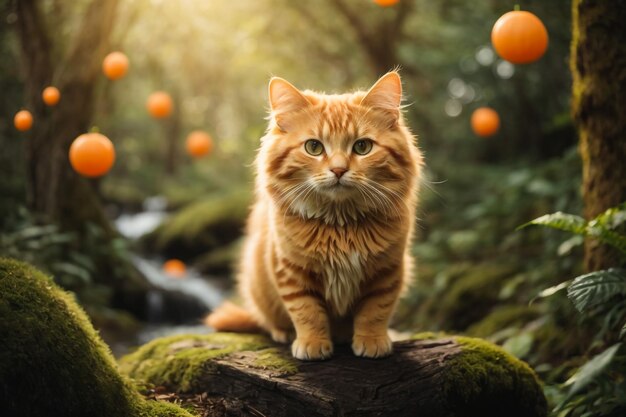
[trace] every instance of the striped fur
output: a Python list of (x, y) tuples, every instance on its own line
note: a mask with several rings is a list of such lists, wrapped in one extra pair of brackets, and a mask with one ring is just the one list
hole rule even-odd
[[(299, 359), (312, 360), (328, 358), (332, 353), (333, 341), (352, 342), (354, 354), (367, 357), (382, 357), (391, 353), (391, 343), (387, 334), (387, 326), (399, 296), (412, 274), (412, 261), (409, 250), (414, 224), (421, 159), (414, 137), (404, 123), (400, 110), (401, 84), (397, 72), (391, 72), (381, 78), (369, 91), (338, 95), (326, 95), (307, 91), (301, 92), (280, 78), (270, 81), (270, 102), (272, 110), (268, 132), (263, 138), (257, 159), (256, 201), (248, 221), (247, 236), (240, 267), (239, 287), (251, 319), (278, 341), (285, 342), (293, 337), (292, 354)], [(307, 154), (303, 143), (312, 137), (323, 142), (325, 152), (318, 156)], [(362, 138), (370, 138), (375, 145), (367, 155), (357, 155), (352, 149), (354, 142)], [(215, 328), (228, 330), (237, 327), (233, 320), (220, 320), (219, 310), (210, 321)], [(330, 170), (336, 167), (348, 169), (340, 179)]]

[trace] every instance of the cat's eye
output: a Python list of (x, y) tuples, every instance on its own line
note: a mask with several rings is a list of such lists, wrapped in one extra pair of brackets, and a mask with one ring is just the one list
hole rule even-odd
[(373, 148), (373, 144), (372, 140), (368, 139), (360, 139), (355, 142), (353, 146), (353, 150), (356, 154), (361, 155), (365, 155), (369, 153), (372, 149)]
[(304, 145), (306, 152), (310, 154), (310, 155), (317, 156), (321, 155), (324, 151), (324, 147), (322, 143), (318, 140), (316, 139), (310, 139), (306, 141)]

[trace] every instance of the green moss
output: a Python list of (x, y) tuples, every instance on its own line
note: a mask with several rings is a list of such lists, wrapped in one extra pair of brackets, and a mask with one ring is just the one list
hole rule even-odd
[(531, 307), (524, 305), (504, 305), (495, 309), (481, 320), (468, 328), (466, 333), (475, 337), (489, 337), (502, 330), (511, 327), (519, 327), (537, 318), (540, 314), (538, 307)]
[(413, 335), (412, 334), (409, 340), (434, 340), (439, 338), (446, 337), (446, 334), (442, 332), (421, 332)]
[(165, 402), (156, 401), (152, 401), (146, 400), (137, 415), (137, 416), (142, 417), (152, 417), (156, 416), (163, 417), (184, 417), (182, 416), (192, 417), (192, 414), (184, 410), (177, 405), (172, 404)]
[(283, 349), (277, 348), (269, 348), (257, 353), (257, 357), (253, 364), (256, 368), (275, 370), (281, 374), (292, 374), (298, 372), (298, 368), (297, 363), (289, 353)]
[(214, 366), (212, 361), (234, 352), (245, 351), (256, 351), (270, 346), (271, 342), (265, 336), (228, 333), (216, 333), (207, 335), (179, 335), (155, 340), (141, 347), (135, 352), (120, 359), (120, 369), (124, 373), (135, 379), (156, 385), (162, 385), (176, 390), (180, 392), (188, 392), (197, 390), (201, 387), (202, 382), (213, 375)]
[(0, 401), (5, 415), (34, 417), (41, 416), (130, 416), (192, 416), (183, 410), (174, 406), (146, 402), (117, 370), (115, 362), (108, 347), (102, 341), (92, 326), (83, 310), (77, 305), (73, 297), (56, 286), (52, 280), (30, 265), (10, 259), (0, 259), (0, 346)]
[[(533, 370), (526, 364), (510, 355), (495, 345), (479, 339), (455, 336), (454, 340), (461, 346), (461, 353), (450, 357), (443, 385), (443, 396), (453, 409), (449, 410), (452, 415), (473, 416), (496, 416), (527, 417), (547, 415), (547, 404), (541, 388), (541, 384)], [(511, 406), (517, 404), (516, 408)]]
[(241, 236), (252, 198), (250, 191), (246, 190), (237, 190), (225, 195), (215, 195), (190, 204), (173, 215), (154, 231), (143, 239), (144, 244), (168, 255), (189, 259), (228, 244), (232, 242)]

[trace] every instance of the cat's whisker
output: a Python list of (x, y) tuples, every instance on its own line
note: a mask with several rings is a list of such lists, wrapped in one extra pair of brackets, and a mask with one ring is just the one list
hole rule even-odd
[[(298, 202), (300, 200), (304, 201), (306, 200), (306, 196), (311, 190), (315, 188), (313, 184), (306, 182), (305, 187), (301, 188), (298, 192), (292, 199), (288, 207), (287, 208), (286, 212), (290, 212), (291, 209), (294, 203)], [(305, 194), (304, 198), (300, 198), (304, 195), (302, 194)]]
[(359, 193), (363, 196), (364, 200), (368, 199), (371, 203), (371, 208), (376, 209), (376, 205), (370, 196), (365, 193), (359, 185), (357, 183), (355, 187)]
[(382, 188), (392, 195), (391, 196), (397, 199), (399, 203), (406, 206), (406, 204), (405, 197), (400, 194), (399, 193), (380, 183), (370, 179), (366, 178), (363, 178), (371, 184), (375, 184), (374, 185)]
[(379, 196), (379, 200), (381, 201), (381, 205), (388, 209), (392, 209), (398, 217), (402, 217), (402, 216), (397, 206), (392, 199), (380, 190), (365, 181), (364, 185), (369, 189), (375, 193), (374, 195)]
[(305, 183), (301, 183), (294, 187), (286, 194), (279, 200), (283, 203), (289, 202), (290, 198), (292, 203), (294, 201), (293, 196), (297, 196), (302, 189), (309, 185), (307, 182), (303, 182)]
[(387, 209), (388, 203), (381, 199), (378, 195), (374, 194), (371, 190), (371, 185), (370, 187), (367, 183), (363, 183), (364, 190), (371, 198), (376, 200), (378, 204), (375, 204), (375, 211), (383, 211), (380, 209)]

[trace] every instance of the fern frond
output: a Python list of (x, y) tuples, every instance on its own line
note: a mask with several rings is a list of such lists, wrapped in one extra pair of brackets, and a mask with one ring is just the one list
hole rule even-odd
[(610, 268), (612, 269), (596, 271), (577, 277), (567, 289), (568, 296), (578, 311), (583, 312), (589, 308), (603, 303), (617, 295), (622, 295), (626, 296), (626, 270), (618, 268)]
[(550, 214), (546, 214), (518, 227), (517, 230), (533, 225), (540, 225), (581, 235), (585, 235), (586, 226), (586, 222), (583, 218), (579, 216), (561, 212), (561, 211)]

